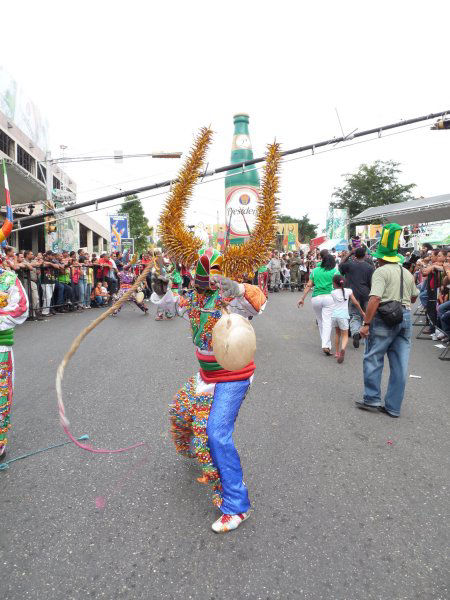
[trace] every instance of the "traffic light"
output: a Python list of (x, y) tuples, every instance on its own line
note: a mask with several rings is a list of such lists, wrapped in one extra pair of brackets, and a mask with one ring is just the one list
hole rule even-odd
[(56, 228), (56, 223), (55, 219), (49, 219), (47, 222), (47, 232), (50, 233), (56, 232), (57, 226)]
[(433, 130), (437, 130), (450, 129), (450, 119), (446, 118), (442, 118), (444, 119), (440, 119), (430, 128)]

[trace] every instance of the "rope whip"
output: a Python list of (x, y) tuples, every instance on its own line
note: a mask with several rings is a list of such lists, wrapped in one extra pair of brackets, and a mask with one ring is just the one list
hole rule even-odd
[(92, 447), (90, 444), (84, 444), (74, 437), (69, 428), (70, 423), (65, 414), (65, 407), (63, 402), (62, 383), (65, 369), (71, 359), (75, 354), (86, 337), (90, 333), (102, 322), (128, 300), (153, 267), (153, 261), (151, 261), (144, 269), (128, 291), (110, 307), (85, 328), (78, 335), (73, 341), (68, 351), (59, 365), (56, 374), (56, 392), (61, 426), (66, 434), (74, 444), (82, 449), (93, 453), (108, 454), (113, 454), (127, 451), (146, 444), (143, 442), (139, 442), (123, 448), (115, 449), (101, 449)]

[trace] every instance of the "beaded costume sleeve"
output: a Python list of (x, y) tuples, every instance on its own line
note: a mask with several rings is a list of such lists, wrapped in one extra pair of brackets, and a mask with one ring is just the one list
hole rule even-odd
[(261, 289), (257, 286), (248, 284), (244, 284), (245, 290), (244, 295), (232, 300), (229, 305), (231, 311), (246, 317), (258, 315), (264, 310), (267, 300)]
[(28, 316), (28, 299), (21, 283), (15, 274), (9, 271), (3, 271), (0, 275), (0, 291), (8, 295), (7, 304), (0, 307), (0, 331), (11, 329), (25, 321)]

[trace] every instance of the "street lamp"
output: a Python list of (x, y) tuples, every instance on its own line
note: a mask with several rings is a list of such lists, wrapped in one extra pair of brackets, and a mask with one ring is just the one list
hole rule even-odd
[[(44, 163), (46, 170), (46, 208), (54, 209), (53, 198), (56, 192), (53, 189), (53, 173), (55, 165), (63, 163), (70, 163), (85, 162), (103, 160), (113, 160), (117, 162), (122, 162), (124, 158), (139, 158), (172, 159), (178, 159), (182, 156), (182, 152), (160, 152), (136, 154), (130, 154), (124, 155), (122, 150), (115, 150), (113, 155), (99, 156), (83, 156), (67, 157), (63, 154), (68, 147), (65, 145), (60, 145), (63, 155), (58, 158), (51, 158), (51, 153), (47, 151)], [(74, 198), (72, 193), (67, 194), (63, 181), (63, 189), (56, 191), (61, 197), (62, 204), (74, 204)], [(52, 223), (47, 222), (47, 231), (51, 231)], [(39, 162), (38, 168), (42, 165)]]
[(450, 129), (450, 118), (442, 118), (437, 121), (434, 124), (430, 129), (433, 130), (439, 130)]
[(104, 160), (110, 160), (121, 161), (125, 158), (143, 158), (166, 159), (178, 159), (182, 156), (182, 152), (158, 152), (148, 153), (126, 154), (119, 150), (115, 150), (113, 155), (89, 156), (81, 156), (69, 157), (63, 156), (49, 160), (52, 165), (56, 164), (67, 163), (84, 162)]

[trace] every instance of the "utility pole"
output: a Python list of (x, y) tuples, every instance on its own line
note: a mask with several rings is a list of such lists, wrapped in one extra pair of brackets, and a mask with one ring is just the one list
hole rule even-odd
[[(54, 211), (53, 198), (53, 169), (51, 155), (51, 151), (46, 151), (45, 162), (46, 174), (45, 178), (46, 188), (46, 202), (44, 208), (44, 215), (46, 215), (47, 211)], [(44, 221), (44, 241), (46, 249), (53, 249), (48, 247), (49, 223), (49, 218), (45, 216)]]

